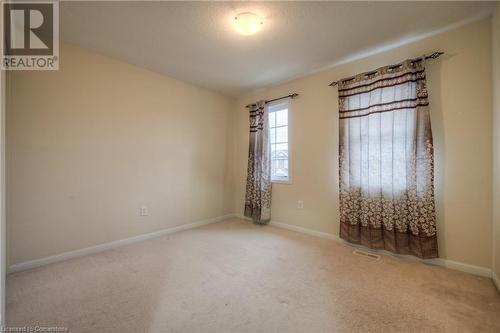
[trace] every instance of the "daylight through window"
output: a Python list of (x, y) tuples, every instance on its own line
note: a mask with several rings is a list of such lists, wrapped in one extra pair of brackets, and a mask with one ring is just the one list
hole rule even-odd
[(280, 101), (279, 103), (271, 104), (269, 107), (269, 124), (271, 148), (271, 178), (273, 182), (289, 182), (289, 128), (288, 115), (289, 101)]

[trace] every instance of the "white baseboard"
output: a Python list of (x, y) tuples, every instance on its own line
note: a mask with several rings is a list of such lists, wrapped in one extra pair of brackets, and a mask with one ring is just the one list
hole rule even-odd
[[(309, 235), (331, 240), (337, 241), (356, 248), (361, 247), (365, 250), (368, 250), (372, 252), (380, 253), (405, 259), (422, 262), (422, 263), (439, 266), (484, 277), (493, 278), (493, 273), (491, 269), (484, 267), (477, 266), (455, 261), (442, 258), (430, 259), (421, 259), (408, 255), (399, 255), (383, 250), (378, 250), (368, 249), (364, 247), (346, 242), (337, 235), (314, 230), (297, 226), (271, 220), (269, 225)], [(246, 220), (250, 220), (250, 219), (240, 214), (234, 214), (234, 217)], [(496, 283), (498, 287), (500, 284), (497, 277)]]
[(269, 224), (273, 226), (297, 232), (313, 236), (336, 241), (341, 241), (341, 239), (336, 235), (318, 231), (301, 227), (275, 221), (271, 221)]
[(483, 277), (492, 278), (492, 271), (490, 268), (478, 266), (456, 261), (451, 260), (442, 258), (423, 260), (421, 261), (428, 264), (435, 265), (445, 267), (451, 269), (468, 273)]
[(492, 279), (495, 286), (498, 292), (500, 293), (500, 280), (496, 273), (493, 270), (492, 272)]
[[(78, 257), (96, 253), (141, 241), (154, 238), (213, 223), (219, 222), (233, 217), (245, 220), (251, 220), (240, 214), (228, 214), (223, 216), (213, 218), (165, 229), (150, 233), (85, 248), (47, 257), (28, 261), (12, 265), (8, 269), (9, 274), (34, 268)], [(369, 249), (372, 251), (410, 260), (416, 260), (428, 264), (440, 266), (480, 276), (492, 278), (500, 292), (500, 281), (497, 275), (489, 268), (472, 265), (442, 258), (425, 260), (416, 258), (412, 256), (400, 255), (396, 255), (387, 251)], [(355, 247), (359, 246), (351, 244), (343, 240), (337, 235), (275, 221), (268, 223), (272, 226), (300, 233), (331, 240)]]
[(182, 231), (225, 220), (234, 217), (234, 213), (226, 215), (199, 221), (164, 229), (150, 233), (110, 242), (77, 250), (66, 252), (60, 254), (42, 258), (19, 263), (11, 265), (8, 269), (9, 274), (26, 270), (50, 264), (59, 262), (70, 259), (92, 254), (119, 247), (138, 242)]

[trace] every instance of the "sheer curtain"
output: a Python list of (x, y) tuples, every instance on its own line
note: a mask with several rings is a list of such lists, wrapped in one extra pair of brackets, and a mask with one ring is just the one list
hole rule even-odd
[(271, 216), (271, 169), (270, 156), (269, 125), (268, 108), (265, 101), (260, 101), (250, 106), (249, 122), (250, 124), (248, 164), (246, 189), (245, 208), (244, 215), (251, 218), (255, 223), (264, 224), (269, 223)]
[(433, 146), (425, 72), (425, 58), (415, 61), (409, 60), (397, 65), (384, 67), (372, 72), (360, 74), (352, 78), (340, 81), (338, 85), (339, 97), (339, 136), (340, 192), (340, 236), (347, 241), (364, 245), (371, 248), (388, 250), (400, 254), (410, 254), (423, 258), (434, 258), (438, 256), (436, 232), (433, 178)]

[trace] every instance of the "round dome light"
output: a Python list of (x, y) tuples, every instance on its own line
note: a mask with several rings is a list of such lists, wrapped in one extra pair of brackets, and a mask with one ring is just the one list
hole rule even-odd
[(254, 34), (262, 27), (263, 23), (262, 19), (258, 17), (258, 16), (254, 14), (249, 12), (244, 12), (246, 13), (241, 13), (235, 16), (233, 20), (234, 25), (236, 30), (241, 34), (246, 36)]

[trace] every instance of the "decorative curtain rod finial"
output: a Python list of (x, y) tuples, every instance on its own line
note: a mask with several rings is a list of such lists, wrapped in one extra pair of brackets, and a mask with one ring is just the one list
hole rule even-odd
[(441, 52), (437, 51), (439, 52), (434, 52), (434, 53), (428, 56), (426, 56), (426, 59), (435, 59), (444, 54), (444, 52)]

